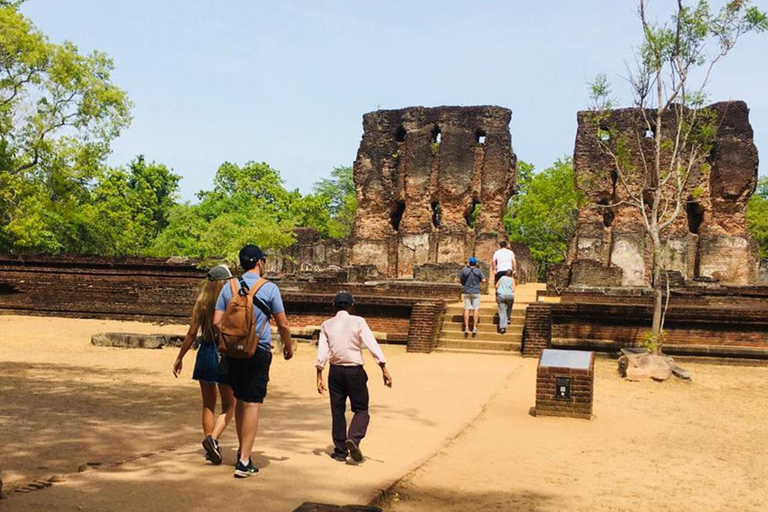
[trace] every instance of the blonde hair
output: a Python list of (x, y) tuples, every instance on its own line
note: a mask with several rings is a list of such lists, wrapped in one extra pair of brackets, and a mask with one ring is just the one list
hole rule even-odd
[(225, 281), (218, 280), (212, 281), (206, 280), (201, 283), (193, 310), (192, 319), (196, 324), (203, 339), (207, 341), (215, 341), (216, 337), (216, 332), (213, 323), (213, 319), (216, 302)]

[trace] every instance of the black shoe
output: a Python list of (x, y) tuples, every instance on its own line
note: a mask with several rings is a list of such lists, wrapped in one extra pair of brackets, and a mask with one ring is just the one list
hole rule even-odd
[(500, 329), (500, 334), (504, 334), (506, 333), (506, 329)]
[(235, 467), (234, 474), (234, 478), (247, 478), (257, 474), (259, 470), (253, 466), (252, 462), (250, 459), (247, 466), (243, 464), (239, 459)]
[(346, 462), (347, 458), (347, 455), (338, 453), (334, 452), (330, 454), (330, 457), (336, 461), (342, 462)]
[(361, 462), (363, 459), (363, 455), (357, 443), (355, 443), (352, 439), (348, 439), (345, 441), (345, 445), (348, 450), (353, 461), (357, 462)]
[(207, 458), (215, 465), (219, 465), (222, 463), (223, 459), (221, 450), (216, 440), (209, 435), (203, 440), (202, 445), (206, 452)]

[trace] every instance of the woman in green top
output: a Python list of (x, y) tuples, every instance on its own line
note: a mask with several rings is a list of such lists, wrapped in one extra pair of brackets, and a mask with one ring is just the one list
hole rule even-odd
[(511, 322), (512, 308), (514, 300), (514, 282), (512, 270), (507, 270), (503, 276), (497, 280), (495, 285), (496, 291), (496, 300), (498, 305), (499, 315), (499, 333), (504, 334), (506, 331), (507, 325)]

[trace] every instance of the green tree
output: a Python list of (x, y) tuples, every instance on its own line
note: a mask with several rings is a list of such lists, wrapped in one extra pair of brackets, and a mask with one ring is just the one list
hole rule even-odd
[[(692, 8), (679, 0), (669, 23), (654, 22), (649, 19), (646, 0), (640, 0), (638, 12), (644, 38), (636, 53), (636, 69), (630, 71), (629, 81), (633, 88), (634, 102), (646, 133), (653, 133), (653, 150), (651, 154), (639, 150), (642, 166), (633, 166), (631, 154), (639, 144), (634, 138), (614, 137), (610, 121), (610, 87), (604, 76), (599, 76), (591, 85), (591, 95), (593, 102), (595, 137), (613, 163), (612, 169), (626, 199), (622, 199), (621, 204), (601, 205), (600, 208), (614, 208), (623, 204), (635, 208), (642, 218), (646, 233), (652, 244), (652, 282), (654, 302), (651, 342), (657, 354), (661, 351), (663, 320), (663, 295), (661, 275), (663, 262), (665, 234), (685, 206), (690, 176), (707, 171), (706, 159), (709, 155), (716, 130), (714, 115), (705, 108), (705, 89), (714, 66), (730, 52), (743, 34), (768, 30), (768, 16), (744, 0), (729, 0), (719, 11), (712, 13), (707, 0), (701, 0)], [(701, 83), (693, 84), (692, 78), (699, 70), (703, 77)]]
[(760, 254), (761, 258), (768, 258), (768, 177), (763, 177), (758, 180), (756, 191), (750, 199), (747, 210), (747, 222), (748, 228), (752, 235), (756, 240), (759, 246)]
[[(321, 180), (314, 185), (313, 194), (308, 196), (313, 203), (309, 211), (317, 212), (307, 219), (306, 225), (317, 228), (321, 235), (333, 238), (342, 238), (347, 236), (351, 231), (357, 207), (356, 192), (353, 177), (353, 168), (348, 166), (334, 167), (330, 177)], [(316, 219), (321, 222), (316, 222), (317, 226), (311, 224)]]
[(130, 121), (130, 102), (125, 93), (111, 82), (112, 61), (100, 51), (83, 56), (72, 42), (54, 44), (15, 8), (20, 2), (4, 2), (0, 6), (0, 251), (40, 250), (55, 252), (68, 249), (68, 244), (62, 241), (70, 235), (60, 233), (66, 219), (82, 221), (88, 218), (87, 213), (72, 207), (87, 203), (89, 186), (101, 171), (110, 143)]
[(223, 256), (236, 261), (237, 252), (246, 243), (255, 243), (264, 248), (284, 248), (293, 242), (293, 229), (296, 225), (295, 203), (302, 197), (298, 191), (286, 191), (280, 173), (264, 163), (249, 162), (242, 166), (227, 162), (220, 166), (215, 177), (213, 190), (198, 193), (199, 203), (177, 205), (170, 210), (167, 227), (161, 232), (146, 253), (161, 256), (177, 255), (204, 258)]
[(578, 217), (578, 208), (584, 204), (583, 194), (575, 188), (573, 165), (571, 157), (564, 157), (543, 171), (534, 174), (533, 166), (524, 162), (518, 162), (518, 169), (522, 169), (523, 173), (518, 173), (518, 191), (509, 203), (504, 220), (504, 224), (510, 240), (526, 244), (530, 248), (532, 258), (539, 263), (540, 277), (545, 277), (547, 266), (565, 261), (568, 243), (574, 234)]

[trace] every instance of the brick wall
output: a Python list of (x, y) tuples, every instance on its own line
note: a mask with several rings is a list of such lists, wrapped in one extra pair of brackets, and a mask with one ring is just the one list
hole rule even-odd
[(575, 261), (571, 264), (570, 284), (580, 286), (598, 286), (602, 287), (609, 286), (621, 286), (623, 273), (622, 268), (615, 266), (605, 266), (594, 260), (584, 259)]
[[(118, 259), (91, 257), (14, 256), (0, 254), (0, 312), (90, 318), (125, 319), (187, 323), (198, 288), (207, 273), (197, 268), (194, 262), (169, 263), (165, 260), (148, 258), (128, 258)], [(413, 331), (419, 340), (428, 340), (422, 333), (422, 324), (435, 329), (435, 311), (443, 312), (443, 298), (458, 301), (460, 286), (451, 284), (439, 284), (431, 287), (426, 283), (388, 282), (348, 284), (314, 282), (307, 286), (278, 280), (289, 321), (295, 327), (319, 325), (333, 314), (332, 298), (341, 289), (352, 291), (356, 298), (355, 313), (366, 318), (372, 330), (388, 333), (388, 340), (406, 341), (412, 328), (412, 313), (417, 303), (433, 304), (432, 316), (419, 314), (418, 329)]]
[(523, 334), (522, 349), (522, 353), (523, 357), (539, 357), (544, 349), (550, 347), (551, 333), (552, 328), (551, 319), (551, 303), (531, 303), (527, 308)]
[(408, 333), (408, 339), (407, 352), (421, 352), (428, 353), (433, 351), (436, 346), (445, 306), (443, 302), (437, 301), (422, 301), (415, 304), (412, 311)]

